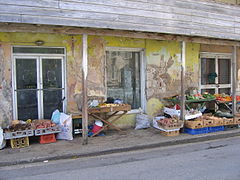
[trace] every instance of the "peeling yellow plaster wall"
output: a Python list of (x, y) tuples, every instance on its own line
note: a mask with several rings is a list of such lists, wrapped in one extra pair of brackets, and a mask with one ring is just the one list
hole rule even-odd
[[(93, 73), (95, 78), (93, 81), (101, 88), (104, 81), (105, 80), (101, 78), (104, 76), (102, 69), (105, 61), (105, 56), (103, 55), (105, 52), (105, 47), (113, 47), (136, 48), (145, 48), (146, 55), (147, 73), (147, 113), (151, 116), (153, 116), (160, 112), (163, 106), (161, 99), (163, 95), (173, 95), (180, 92), (180, 82), (181, 50), (180, 42), (172, 41), (163, 41), (153, 40), (137, 39), (116, 37), (104, 36), (105, 37), (97, 36), (89, 36), (89, 47), (88, 51), (89, 55), (89, 64), (91, 64), (89, 73)], [(187, 46), (187, 52), (186, 56), (187, 60), (186, 64), (187, 68), (187, 71), (194, 72), (198, 70), (198, 62), (199, 48), (200, 46), (197, 44), (188, 43)], [(135, 121), (135, 116), (125, 116), (121, 119), (115, 125), (122, 126), (126, 125), (132, 126)], [(101, 94), (100, 92), (96, 92), (98, 88), (95, 89), (96, 94)], [(96, 71), (99, 74), (96, 77)]]
[(146, 40), (146, 47), (147, 69), (147, 99), (154, 98), (160, 98), (164, 95), (168, 96), (168, 95), (176, 93), (177, 90), (179, 90), (175, 88), (180, 85), (180, 78), (181, 56), (181, 51), (180, 44), (179, 42), (171, 41)]
[[(180, 42), (170, 41), (146, 40), (146, 46), (147, 68), (147, 113), (152, 116), (158, 114), (163, 106), (163, 102), (161, 100), (165, 97), (180, 94), (181, 72), (181, 49)], [(200, 44), (187, 43), (186, 48), (186, 87), (198, 87), (199, 58)]]
[(191, 87), (198, 88), (199, 80), (199, 62), (200, 44), (192, 43), (186, 43), (186, 88)]

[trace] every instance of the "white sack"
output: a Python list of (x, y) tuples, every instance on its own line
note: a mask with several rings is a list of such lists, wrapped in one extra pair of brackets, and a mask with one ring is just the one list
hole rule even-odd
[(68, 115), (64, 113), (61, 113), (60, 118), (60, 124), (59, 124), (61, 131), (59, 134), (58, 132), (57, 139), (72, 140), (73, 140), (72, 129), (72, 119), (71, 115)]
[(0, 126), (0, 149), (3, 149), (6, 145), (6, 141), (3, 136), (3, 130)]
[(149, 128), (150, 126), (149, 116), (147, 114), (139, 113), (141, 114), (137, 114), (136, 117), (136, 124), (135, 128), (136, 130), (138, 129), (142, 129)]

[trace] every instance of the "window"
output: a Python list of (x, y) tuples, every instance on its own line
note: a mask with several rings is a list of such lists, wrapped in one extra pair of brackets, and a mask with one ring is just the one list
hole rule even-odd
[(201, 91), (202, 93), (206, 91), (212, 93), (212, 94), (217, 93), (223, 93), (230, 94), (231, 92), (231, 54), (225, 54), (205, 53), (201, 53), (201, 80), (200, 85)]
[(109, 48), (106, 52), (106, 60), (107, 92), (107, 97), (111, 97), (115, 99), (119, 99), (123, 100), (123, 103), (130, 104), (133, 109), (137, 109), (143, 106), (143, 100), (142, 96), (144, 91), (143, 81), (141, 74), (143, 69), (141, 69), (142, 61), (142, 50), (122, 49), (113, 49)]

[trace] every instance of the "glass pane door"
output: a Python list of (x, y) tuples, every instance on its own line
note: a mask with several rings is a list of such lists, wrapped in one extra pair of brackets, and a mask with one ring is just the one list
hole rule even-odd
[(226, 94), (230, 94), (231, 92), (231, 63), (230, 59), (226, 59), (218, 58), (218, 93), (220, 94), (224, 93)]
[(23, 120), (29, 119), (29, 118), (33, 119), (37, 119), (38, 117), (38, 105), (37, 74), (37, 58), (16, 58), (16, 84), (15, 89), (17, 97), (16, 99), (17, 101), (17, 115), (18, 119)]
[(215, 69), (216, 63), (214, 58), (202, 58), (201, 61), (201, 84), (204, 85), (211, 84), (215, 84), (215, 78), (217, 77), (216, 75), (216, 71)]
[(218, 83), (221, 84), (230, 84), (231, 82), (231, 73), (230, 75), (231, 66), (230, 62), (232, 62), (228, 59), (218, 59)]
[(52, 112), (57, 108), (61, 111), (63, 110), (63, 106), (61, 105), (58, 107), (59, 101), (60, 103), (63, 96), (63, 79), (62, 72), (63, 74), (62, 67), (62, 59), (60, 58), (42, 58), (42, 67), (43, 95), (43, 106), (44, 118), (48, 118), (47, 119), (51, 118)]

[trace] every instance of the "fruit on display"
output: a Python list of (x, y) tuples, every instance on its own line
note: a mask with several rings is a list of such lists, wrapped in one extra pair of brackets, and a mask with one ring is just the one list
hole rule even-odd
[(202, 96), (206, 99), (215, 99), (215, 96), (207, 92), (204, 92)]
[(189, 100), (195, 100), (204, 99), (204, 97), (199, 93), (197, 93), (193, 95), (186, 95), (186, 99)]
[(31, 123), (27, 123), (23, 121), (19, 120), (13, 120), (10, 126), (9, 127), (4, 129), (4, 132), (14, 132), (19, 131), (28, 130), (32, 129), (32, 127)]
[[(232, 101), (232, 96), (228, 95), (224, 93), (220, 94), (215, 94), (216, 100), (221, 101)], [(240, 99), (237, 95), (237, 100)]]
[(32, 122), (32, 126), (36, 128), (34, 129), (40, 129), (52, 127), (56, 126), (56, 124), (50, 120), (46, 120), (45, 119), (41, 120), (33, 120)]
[(195, 109), (191, 109), (186, 111), (186, 115), (195, 115), (201, 113), (199, 110)]
[(160, 128), (168, 130), (171, 129), (177, 129), (182, 127), (183, 125), (183, 121), (178, 118), (177, 116), (173, 116), (172, 118), (168, 118), (166, 117), (162, 119), (158, 120), (157, 121), (158, 124)]

